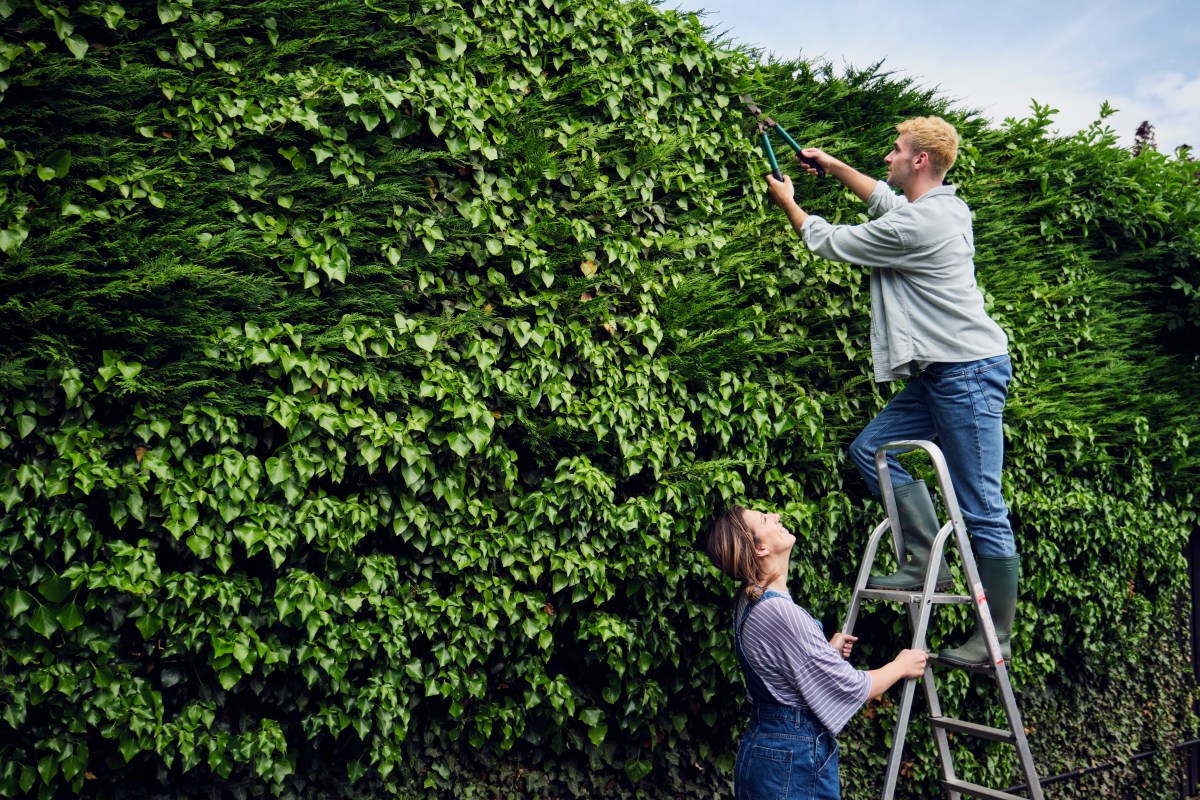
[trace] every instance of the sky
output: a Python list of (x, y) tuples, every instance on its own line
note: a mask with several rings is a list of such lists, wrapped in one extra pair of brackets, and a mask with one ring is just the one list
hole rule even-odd
[(1058, 110), (1050, 130), (1068, 136), (1097, 120), (1104, 100), (1119, 111), (1106, 121), (1119, 137), (1119, 143), (1128, 147), (1143, 120), (1153, 124), (1159, 151), (1168, 154), (1184, 143), (1200, 151), (1200, 0), (1008, 0), (1002, 3), (979, 0), (833, 0), (824, 4), (805, 0), (663, 0), (661, 8), (700, 12), (702, 24), (713, 29), (709, 36), (755, 47), (785, 60), (828, 61), (839, 73), (847, 64), (861, 69), (883, 59), (883, 68), (913, 79), (919, 87), (933, 89), (960, 110), (974, 110), (997, 125), (1007, 117), (1028, 118), (1034, 101)]

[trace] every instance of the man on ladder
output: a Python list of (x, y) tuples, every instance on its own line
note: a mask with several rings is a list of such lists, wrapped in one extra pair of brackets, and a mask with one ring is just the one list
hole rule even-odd
[[(958, 139), (955, 127), (938, 117), (922, 117), (900, 123), (893, 149), (884, 159), (888, 166), (886, 183), (869, 177), (817, 148), (803, 148), (798, 154), (809, 173), (833, 175), (867, 204), (872, 220), (861, 225), (835, 225), (805, 211), (795, 202), (792, 181), (768, 178), (771, 194), (811, 251), (824, 258), (870, 267), (872, 356), (876, 381), (906, 380), (906, 385), (852, 443), (849, 453), (877, 500), (881, 494), (874, 458), (877, 448), (895, 440), (936, 440), (944, 454), (978, 561), (978, 569), (1004, 658), (1008, 660), (1018, 584), (1018, 557), (1001, 486), (1003, 451), (1003, 410), (1012, 373), (1005, 333), (988, 315), (974, 277), (972, 212), (943, 179), (957, 157)], [(931, 545), (940, 527), (926, 484), (911, 477), (891, 453), (887, 462), (908, 559), (894, 575), (872, 576), (867, 586), (880, 589), (920, 589), (924, 581)], [(985, 634), (978, 626), (965, 645), (940, 651), (940, 662), (970, 666), (988, 662)], [(938, 584), (951, 582), (944, 559), (939, 565)]]

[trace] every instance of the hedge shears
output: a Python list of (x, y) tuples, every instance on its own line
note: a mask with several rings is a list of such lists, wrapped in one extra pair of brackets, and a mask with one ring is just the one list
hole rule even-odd
[(769, 131), (773, 130), (779, 133), (784, 140), (795, 152), (800, 161), (806, 166), (815, 170), (818, 176), (824, 176), (825, 172), (815, 159), (801, 155), (802, 148), (788, 133), (783, 127), (770, 117), (763, 115), (762, 111), (753, 101), (749, 95), (743, 95), (741, 99), (750, 113), (756, 117), (758, 131), (761, 138), (762, 144), (771, 168), (771, 174), (776, 180), (783, 181), (783, 174), (779, 165), (769, 137)]

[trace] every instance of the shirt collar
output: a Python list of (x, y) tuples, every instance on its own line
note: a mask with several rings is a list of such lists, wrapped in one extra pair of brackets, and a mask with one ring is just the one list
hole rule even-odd
[(921, 195), (915, 202), (920, 202), (932, 196), (945, 195), (955, 196), (958, 187), (951, 184), (944, 184), (928, 191)]

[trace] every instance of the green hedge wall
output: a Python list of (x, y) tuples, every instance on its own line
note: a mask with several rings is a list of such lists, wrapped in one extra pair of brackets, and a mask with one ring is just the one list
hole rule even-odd
[[(780, 509), (799, 536), (793, 592), (830, 626), (837, 625), (865, 536), (877, 516), (841, 449), (892, 391), (869, 382), (865, 284), (860, 269), (813, 259), (763, 198), (762, 161), (736, 98), (746, 90), (792, 131), (866, 168), (879, 164), (898, 119), (927, 112), (954, 114), (966, 143), (953, 177), (976, 212), (980, 280), (1015, 345), (1007, 487), (1026, 563), (1014, 668), (1038, 765), (1047, 775), (1113, 760), (1119, 767), (1056, 791), (1061, 798), (1136, 784), (1144, 797), (1174, 796), (1129, 756), (1190, 737), (1195, 695), (1176, 606), (1184, 587), (1182, 546), (1194, 529), (1195, 360), (1198, 207), (1193, 165), (1151, 153), (1133, 159), (1102, 126), (1069, 140), (1049, 136), (1050, 108), (996, 130), (876, 66), (839, 75), (822, 63), (767, 61), (713, 38), (697, 19), (650, 5), (569, 0), (450, 2), (0, 2), (0, 352), (1, 796), (173, 796), (722, 797), (745, 710), (726, 620), (730, 592), (694, 545), (715, 508), (734, 499)], [(846, 797), (876, 793), (895, 707), (885, 699), (843, 734)], [(898, 617), (868, 613), (858, 660), (875, 667), (905, 641)], [(927, 797), (936, 783), (935, 752), (918, 723), (901, 791)], [(836, 184), (800, 179), (810, 209), (851, 222), (863, 211)], [(1003, 749), (964, 751), (963, 774), (998, 786), (1018, 779)], [(974, 715), (989, 715), (987, 694), (952, 674), (942, 694)], [(933, 643), (961, 635), (967, 616), (951, 612), (934, 624)], [(1069, 736), (1102, 715), (1106, 737)]]

